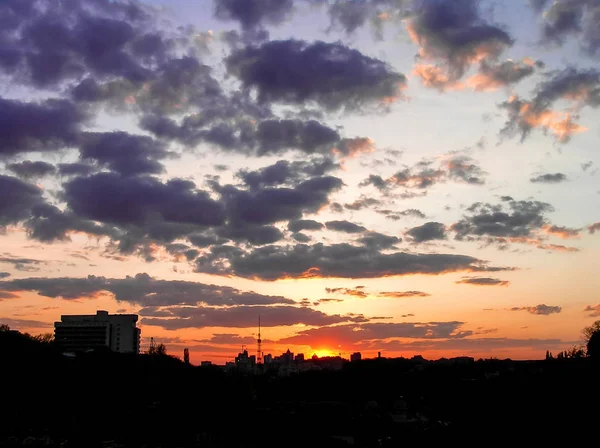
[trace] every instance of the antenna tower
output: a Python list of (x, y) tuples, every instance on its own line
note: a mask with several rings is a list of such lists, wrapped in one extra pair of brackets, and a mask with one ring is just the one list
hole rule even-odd
[(260, 315), (259, 313), (258, 320), (258, 329), (257, 350), (257, 355), (256, 360), (257, 364), (262, 364), (263, 360), (262, 351), (261, 343), (262, 345), (261, 334), (261, 328)]

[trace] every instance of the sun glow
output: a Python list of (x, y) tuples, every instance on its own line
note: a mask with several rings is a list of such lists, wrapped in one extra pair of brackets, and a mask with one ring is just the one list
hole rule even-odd
[(320, 349), (312, 351), (314, 352), (312, 353), (315, 354), (320, 358), (325, 357), (337, 356), (337, 353), (333, 353), (331, 350), (325, 349)]

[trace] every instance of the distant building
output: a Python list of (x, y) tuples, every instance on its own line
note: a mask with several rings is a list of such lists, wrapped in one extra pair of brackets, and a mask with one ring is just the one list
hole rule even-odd
[(212, 362), (210, 361), (201, 361), (201, 366), (211, 366), (212, 364)]
[(60, 322), (55, 322), (54, 327), (56, 344), (64, 351), (68, 352), (87, 351), (85, 350), (107, 348), (114, 352), (127, 353), (139, 353), (141, 330), (135, 326), (139, 316), (132, 314), (117, 314), (111, 315), (106, 311), (97, 311), (96, 315), (63, 315)]
[(252, 368), (256, 364), (256, 359), (255, 355), (249, 356), (247, 349), (243, 349), (243, 351), (239, 353), (237, 357), (235, 357), (235, 366), (243, 370), (247, 370)]
[(362, 358), (362, 356), (360, 352), (354, 352), (356, 353), (352, 353), (350, 357), (350, 361), (360, 361)]
[(292, 363), (294, 359), (294, 354), (288, 349), (287, 351), (280, 356), (280, 362), (283, 363)]
[(265, 355), (263, 360), (264, 364), (271, 364), (273, 361), (273, 356), (270, 354), (266, 354), (268, 355)]
[(304, 354), (302, 353), (295, 355), (295, 361), (298, 363), (303, 363), (305, 360)]

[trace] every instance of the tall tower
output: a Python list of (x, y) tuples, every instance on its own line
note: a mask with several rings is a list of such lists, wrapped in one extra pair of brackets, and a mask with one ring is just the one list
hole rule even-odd
[(261, 343), (262, 345), (261, 334), (261, 328), (260, 315), (259, 313), (258, 320), (258, 329), (257, 350), (257, 355), (256, 360), (257, 364), (262, 364), (263, 362), (262, 350)]

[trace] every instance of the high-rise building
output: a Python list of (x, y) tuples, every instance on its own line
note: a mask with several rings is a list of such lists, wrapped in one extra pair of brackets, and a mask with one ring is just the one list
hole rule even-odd
[(362, 358), (362, 356), (360, 352), (356, 352), (351, 354), (350, 359), (352, 361), (360, 361)]
[(106, 311), (97, 311), (96, 315), (63, 315), (60, 322), (54, 322), (55, 340), (56, 344), (64, 351), (83, 351), (94, 349), (107, 348), (114, 352), (127, 353), (139, 353), (141, 331), (136, 325), (139, 316), (132, 314), (117, 314), (111, 315)]

